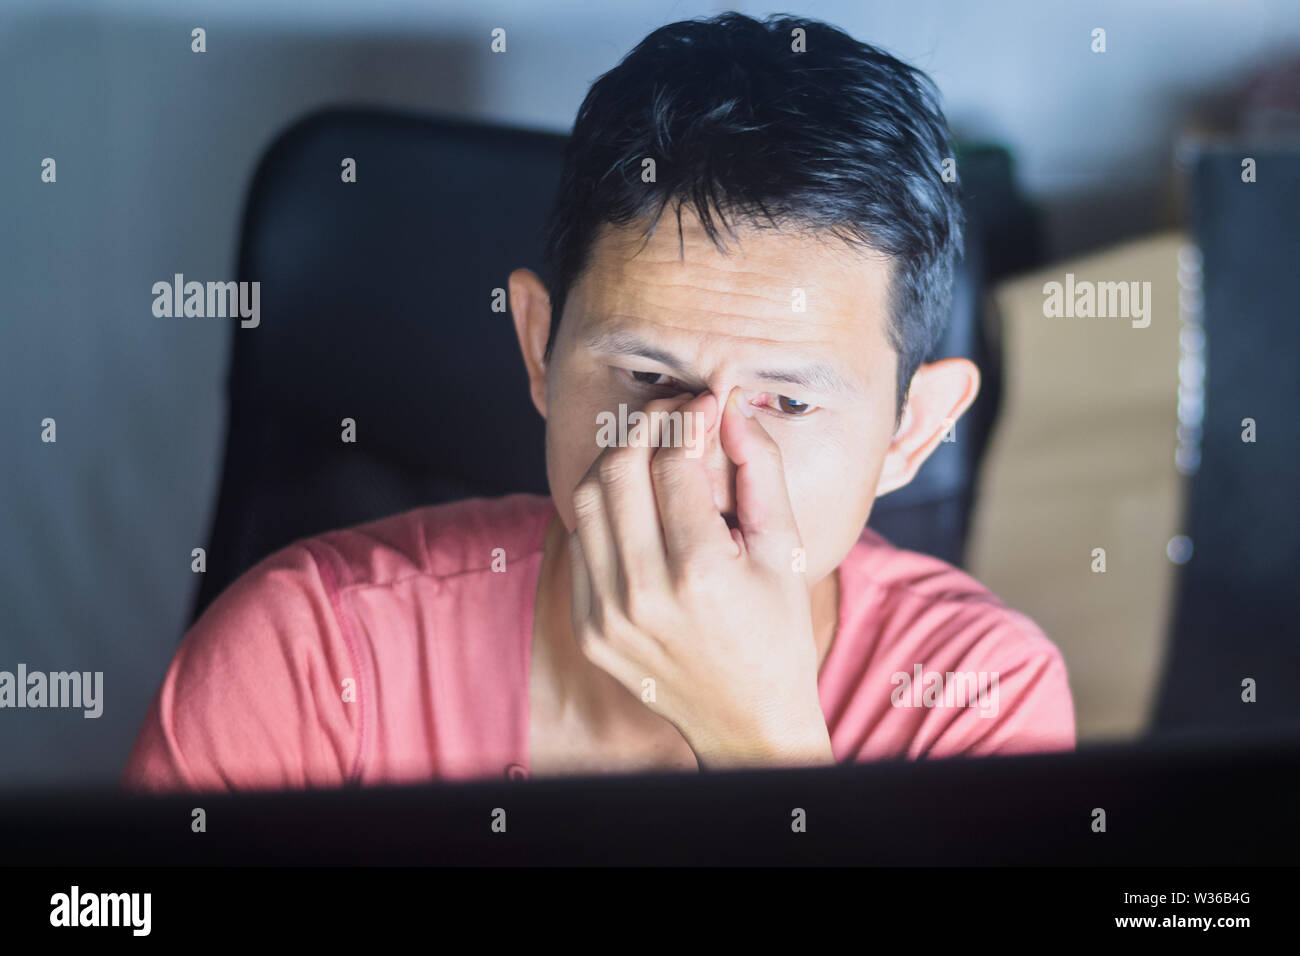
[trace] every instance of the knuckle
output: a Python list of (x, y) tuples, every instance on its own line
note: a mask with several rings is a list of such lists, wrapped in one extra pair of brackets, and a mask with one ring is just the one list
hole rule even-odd
[(679, 449), (671, 447), (664, 447), (657, 451), (651, 461), (651, 470), (654, 477), (662, 482), (672, 482), (680, 479), (684, 459)]
[(618, 484), (626, 480), (630, 476), (633, 465), (632, 459), (625, 449), (615, 449), (602, 456), (597, 466), (598, 477), (601, 484), (608, 485)]
[(588, 517), (598, 512), (601, 507), (602, 492), (598, 483), (585, 478), (575, 489), (573, 493), (573, 505), (575, 514), (579, 517)]

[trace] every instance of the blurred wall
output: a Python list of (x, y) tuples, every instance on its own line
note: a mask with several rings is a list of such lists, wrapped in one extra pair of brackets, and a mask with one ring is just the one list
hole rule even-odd
[[(159, 320), (152, 316), (151, 284), (180, 272), (202, 280), (232, 278), (240, 204), (258, 156), (278, 130), (311, 109), (339, 103), (370, 104), (493, 119), (525, 126), (566, 130), (589, 84), (655, 26), (733, 8), (756, 16), (783, 9), (748, 3), (572, 2), (501, 0), (204, 0), (118, 0), (112, 3), (7, 0), (0, 8), (0, 425), (0, 669), (104, 671), (104, 716), (86, 721), (79, 712), (0, 710), (0, 787), (114, 780), (183, 628), (194, 587), (189, 550), (205, 543), (222, 448), (222, 375), (233, 326), (219, 319)], [(1170, 221), (1171, 139), (1192, 109), (1229, 89), (1276, 50), (1300, 43), (1300, 7), (1292, 0), (1154, 0), (1056, 4), (840, 0), (791, 5), (794, 12), (829, 21), (931, 72), (945, 94), (949, 116), (960, 134), (1003, 141), (1014, 150), (1025, 187), (1046, 209), (1052, 250), (1062, 255), (1146, 232)], [(489, 31), (500, 25), (509, 31), (506, 55), (489, 53)], [(58, 184), (42, 184), (39, 165), (46, 156), (57, 160)], [(190, 29), (206, 28), (208, 53), (190, 53)], [(1106, 28), (1108, 53), (1090, 53), (1090, 32)], [(40, 442), (40, 421), (56, 418), (58, 443)]]

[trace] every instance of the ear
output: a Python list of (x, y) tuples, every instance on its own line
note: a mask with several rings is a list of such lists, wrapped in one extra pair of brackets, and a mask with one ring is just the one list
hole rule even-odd
[(546, 398), (546, 361), (544, 355), (551, 325), (551, 307), (549, 294), (540, 278), (532, 270), (520, 268), (513, 271), (508, 278), (509, 302), (522, 356), (529, 379), (530, 393), (535, 406), (544, 419), (547, 415)]
[(886, 455), (876, 492), (879, 496), (904, 486), (910, 482), (926, 459), (932, 454), (949, 430), (976, 399), (980, 385), (980, 375), (977, 367), (965, 358), (950, 358), (920, 366), (912, 380), (902, 420)]

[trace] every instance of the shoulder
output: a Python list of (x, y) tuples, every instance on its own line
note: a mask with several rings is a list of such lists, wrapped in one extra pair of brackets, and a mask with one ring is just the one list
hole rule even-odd
[[(840, 667), (854, 691), (875, 698), (882, 728), (894, 731), (876, 740), (918, 756), (1068, 749), (1074, 748), (1074, 715), (1066, 665), (1059, 649), (1032, 618), (1008, 606), (971, 575), (935, 557), (901, 549), (868, 528), (840, 566), (841, 600)], [(899, 691), (920, 683), (939, 691), (958, 679), (992, 689), (995, 705), (982, 710), (943, 708), (909, 709), (914, 700)]]
[[(918, 652), (946, 651), (944, 657), (962, 650), (991, 652), (999, 649), (1059, 658), (1060, 651), (1031, 618), (1007, 605), (972, 575), (938, 558), (897, 547), (872, 529), (866, 529), (840, 567), (843, 612), (858, 623), (870, 623), (881, 630), (881, 638), (890, 638)], [(953, 647), (954, 640), (967, 642)]]
[[(357, 779), (378, 718), (377, 703), (366, 689), (382, 684), (397, 699), (419, 683), (405, 680), (421, 660), (420, 638), (462, 607), (462, 601), (440, 602), (439, 596), (456, 592), (446, 581), (476, 582), (478, 605), (490, 604), (498, 615), (510, 614), (514, 605), (487, 584), (507, 576), (474, 573), (491, 570), (494, 549), (501, 548), (508, 561), (539, 551), (553, 506), (547, 497), (517, 495), (427, 507), (297, 541), (259, 561), (216, 598), (186, 634), (151, 705), (121, 781), (128, 786), (158, 789), (228, 789), (335, 785)], [(525, 575), (511, 575), (513, 590), (526, 597)], [(501, 669), (505, 667), (494, 643), (483, 650)], [(403, 581), (424, 589), (415, 601)]]
[(334, 704), (342, 680), (356, 673), (354, 650), (337, 627), (328, 589), (312, 554), (299, 543), (265, 557), (218, 596), (186, 633), (150, 706), (120, 781), (127, 787), (160, 790), (270, 789), (341, 784), (354, 774), (359, 725), (355, 711)]
[(412, 576), (446, 578), (470, 572), (489, 570), (497, 558), (516, 559), (541, 551), (546, 527), (554, 509), (550, 497), (525, 494), (515, 494), (497, 498), (476, 498), (419, 508), (360, 525), (321, 534), (299, 542), (295, 546), (311, 554), (336, 588), (390, 584)]

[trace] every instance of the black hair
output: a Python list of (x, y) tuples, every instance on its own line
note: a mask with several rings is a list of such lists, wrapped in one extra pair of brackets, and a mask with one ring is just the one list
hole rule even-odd
[[(953, 273), (962, 238), (963, 218), (956, 184), (943, 181), (941, 163), (953, 153), (936, 86), (924, 73), (824, 22), (776, 13), (761, 22), (734, 11), (710, 18), (680, 21), (656, 29), (592, 86), (579, 109), (565, 152), (560, 186), (544, 231), (552, 312), (547, 358), (554, 344), (568, 292), (583, 273), (599, 228), (648, 221), (644, 237), (651, 236), (666, 205), (675, 200), (679, 232), (682, 203), (691, 202), (708, 237), (724, 252), (715, 218), (734, 236), (727, 214), (745, 222), (801, 232), (824, 232), (891, 258), (889, 338), (898, 354), (897, 415), (901, 418), (911, 377), (942, 336), (950, 316)], [(642, 182), (642, 161), (654, 158), (657, 182)], [(805, 50), (797, 53), (795, 29), (804, 31)]]

